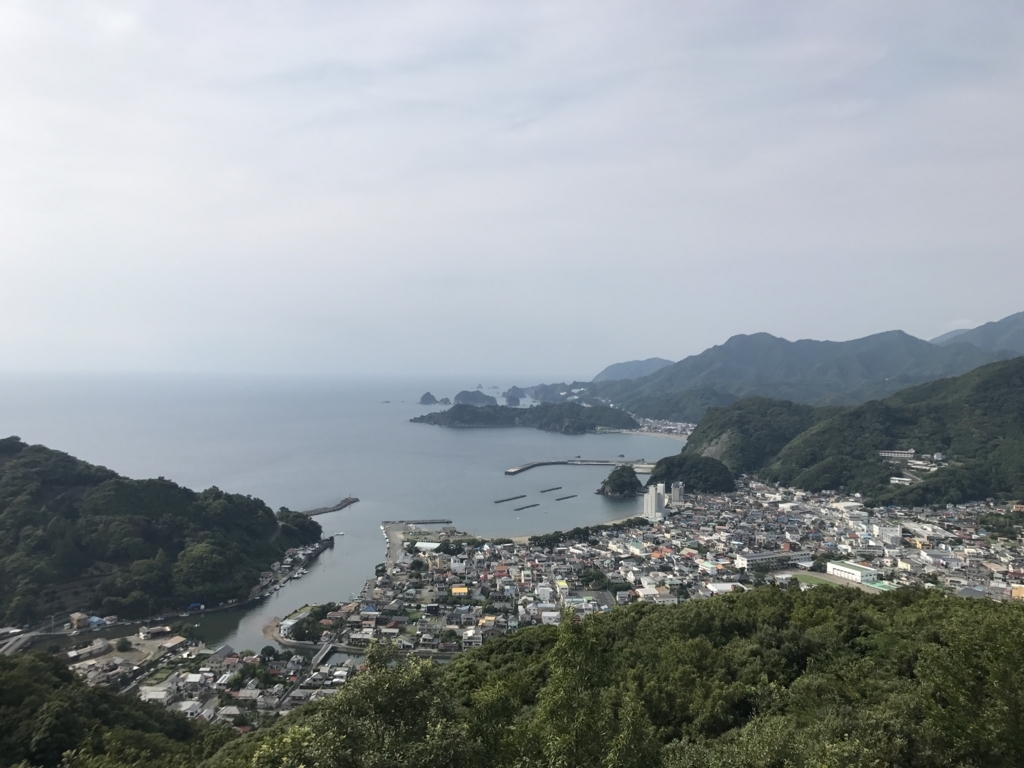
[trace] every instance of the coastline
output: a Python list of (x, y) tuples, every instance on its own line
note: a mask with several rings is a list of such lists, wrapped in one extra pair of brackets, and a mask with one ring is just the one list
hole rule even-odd
[(654, 432), (639, 430), (599, 430), (594, 434), (625, 434), (643, 436), (660, 437), (672, 439), (686, 443), (689, 436), (674, 433), (662, 432)]

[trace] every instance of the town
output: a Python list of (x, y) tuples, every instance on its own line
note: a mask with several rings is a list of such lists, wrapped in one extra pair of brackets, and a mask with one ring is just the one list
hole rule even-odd
[[(361, 670), (361, 655), (372, 642), (393, 644), (400, 651), (442, 661), (527, 625), (552, 624), (637, 601), (665, 605), (714, 597), (770, 583), (804, 590), (828, 583), (875, 592), (917, 585), (975, 599), (1024, 599), (1024, 563), (1017, 521), (1024, 505), (975, 502), (940, 509), (866, 508), (859, 498), (773, 487), (742, 477), (735, 492), (723, 495), (689, 494), (681, 483), (646, 488), (642, 515), (614, 523), (515, 539), (479, 539), (454, 527), (396, 521), (381, 526), (388, 543), (387, 557), (357, 599), (302, 607), (268, 629), (282, 651), (268, 644), (261, 652), (208, 647), (172, 633), (170, 626), (142, 627), (133, 643), (98, 641), (68, 654), (73, 667), (94, 684), (123, 680), (140, 668), (130, 660), (133, 653), (160, 660), (130, 687), (144, 700), (160, 703), (188, 716), (228, 723), (243, 729), (334, 691)], [(261, 587), (275, 589), (285, 574), (297, 575), (314, 550), (293, 553)], [(895, 462), (919, 461), (908, 456), (888, 457)], [(83, 614), (72, 621), (89, 622)]]

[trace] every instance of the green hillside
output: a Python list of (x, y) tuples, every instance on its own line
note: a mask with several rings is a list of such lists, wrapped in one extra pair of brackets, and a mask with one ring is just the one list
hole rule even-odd
[[(843, 489), (864, 494), (872, 503), (892, 503), (912, 506), (997, 497), (1024, 497), (1024, 357), (982, 367), (963, 375), (909, 388), (885, 399), (849, 408), (819, 408), (763, 398), (749, 398), (723, 409), (711, 409), (692, 434), (683, 453), (720, 459), (734, 472), (759, 472), (763, 480), (810, 490)], [(918, 481), (908, 487), (890, 485), (889, 478), (901, 471), (878, 456), (880, 450), (914, 448), (918, 454), (944, 453), (949, 464), (935, 472), (911, 474)]]
[(677, 422), (698, 423), (711, 408), (728, 406), (737, 401), (737, 396), (707, 387), (700, 388), (659, 394), (627, 394), (618, 398), (618, 406), (643, 418), (659, 419)]
[[(762, 474), (767, 480), (814, 490), (844, 486), (849, 490), (861, 492), (872, 500), (910, 505), (937, 504), (997, 496), (1024, 496), (1024, 358), (989, 365), (959, 377), (937, 381), (902, 391), (891, 397), (850, 409), (807, 430), (782, 449)], [(922, 481), (907, 488), (887, 484), (892, 468), (877, 457), (878, 450), (914, 448), (919, 454), (945, 453), (951, 465), (922, 477)]]
[(640, 426), (630, 415), (620, 410), (606, 406), (585, 407), (576, 403), (561, 403), (557, 404), (542, 404), (528, 408), (488, 405), (484, 406), (456, 405), (445, 411), (429, 413), (409, 420), (413, 422), (449, 427), (528, 427), (567, 434), (581, 434), (594, 431), (599, 428), (616, 429), (635, 429)]
[(730, 492), (735, 490), (735, 482), (727, 466), (717, 459), (684, 452), (660, 459), (655, 465), (647, 484), (649, 486), (664, 483), (668, 489), (675, 482), (685, 483), (688, 491), (713, 493), (718, 492)]
[(233, 731), (169, 713), (163, 707), (142, 702), (133, 696), (119, 695), (106, 688), (89, 686), (57, 658), (39, 652), (0, 657), (0, 767), (25, 766), (88, 768), (143, 766), (154, 768), (173, 768), (196, 765), (238, 734)]
[(76, 680), (56, 659), (37, 652), (0, 660), (0, 767), (154, 768), (358, 768), (464, 766), (487, 768), (817, 768), (821, 766), (899, 766), (903, 768), (1007, 768), (1024, 764), (1024, 668), (1019, 663), (1019, 638), (1024, 635), (1024, 613), (1018, 605), (960, 599), (932, 591), (906, 589), (874, 595), (847, 588), (822, 586), (803, 592), (771, 587), (673, 606), (636, 604), (555, 626), (537, 626), (496, 638), (443, 666), (408, 656), (400, 658), (389, 647), (374, 645), (365, 658), (367, 669), (330, 696), (245, 736), (191, 721)]
[(743, 594), (662, 607), (638, 604), (573, 622), (527, 629), (493, 640), (443, 666), (407, 657), (397, 663), (380, 647), (366, 657), (370, 668), (324, 701), (300, 710), (272, 727), (231, 742), (205, 764), (206, 768), (388, 766), (433, 768), (437, 766), (611, 768), (807, 768), (825, 766), (899, 766), (903, 768), (1007, 768), (1024, 763), (1024, 668), (1019, 663), (1018, 638), (1024, 635), (1024, 612), (1018, 606), (965, 600), (921, 590), (903, 590), (874, 596), (846, 588), (820, 586), (806, 593), (765, 587)]
[(277, 517), (261, 500), (211, 488), (199, 494), (165, 479), (133, 480), (42, 446), (30, 446), (15, 437), (0, 440), (0, 585), (0, 622), (21, 624), (72, 610), (88, 610), (134, 618), (194, 602), (213, 603), (246, 596), (260, 576), (287, 548), (317, 541), (321, 532), (318, 522), (292, 512)]
[(762, 468), (788, 443), (813, 425), (838, 413), (842, 409), (833, 407), (817, 407), (760, 397), (748, 397), (726, 408), (710, 408), (688, 439), (684, 453), (719, 459), (735, 474), (754, 472)]

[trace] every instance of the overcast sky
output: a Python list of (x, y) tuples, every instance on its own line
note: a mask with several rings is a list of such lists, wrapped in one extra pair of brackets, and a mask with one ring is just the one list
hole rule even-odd
[(44, 3), (33, 0), (0, 4), (0, 370), (369, 374), (494, 372), (588, 378), (610, 362), (656, 355), (678, 360), (737, 334), (765, 331), (788, 338), (849, 339), (897, 327), (926, 338), (1024, 309), (1024, 3), (946, 3), (402, 2)]

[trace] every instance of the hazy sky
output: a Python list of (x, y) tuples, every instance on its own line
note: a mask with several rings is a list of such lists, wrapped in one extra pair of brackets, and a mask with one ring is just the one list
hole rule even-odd
[(503, 372), (589, 377), (610, 362), (655, 355), (677, 359), (740, 333), (766, 331), (789, 338), (848, 339), (897, 327), (926, 338), (1024, 310), (1024, 3), (658, 2), (284, 2), (44, 3), (0, 3), (0, 371), (138, 371), (361, 374)]

